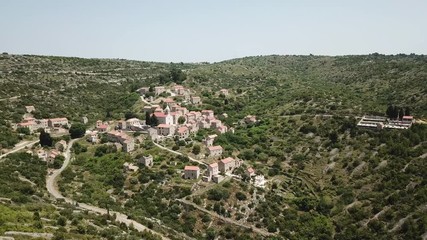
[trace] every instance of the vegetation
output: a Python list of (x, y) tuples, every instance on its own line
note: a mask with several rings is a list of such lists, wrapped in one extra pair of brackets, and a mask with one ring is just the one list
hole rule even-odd
[(44, 147), (52, 147), (53, 145), (53, 140), (49, 133), (46, 133), (44, 129), (41, 129), (39, 137), (40, 143), (41, 146)]
[[(155, 221), (160, 220), (178, 238), (183, 234), (198, 239), (213, 239), (220, 238), (237, 239), (264, 238), (252, 231), (230, 224), (225, 224), (215, 217), (181, 201), (188, 200), (206, 210), (274, 234), (273, 239), (418, 239), (427, 231), (426, 209), (427, 189), (426, 179), (427, 125), (418, 123), (408, 130), (371, 130), (356, 128), (357, 116), (371, 114), (395, 118), (411, 114), (417, 119), (425, 119), (427, 115), (426, 56), (408, 55), (387, 56), (373, 54), (364, 56), (327, 57), (323, 56), (273, 56), (251, 57), (210, 64), (168, 64), (115, 60), (105, 60), (28, 56), (8, 56), (1, 59), (7, 69), (0, 74), (0, 93), (4, 98), (21, 97), (0, 102), (0, 119), (20, 122), (25, 104), (40, 102), (35, 117), (66, 116), (75, 120), (86, 114), (91, 120), (128, 118), (142, 114), (141, 109), (133, 106), (140, 99), (134, 92), (138, 87), (177, 83), (190, 87), (203, 98), (203, 106), (186, 106), (191, 110), (202, 108), (228, 114), (219, 118), (235, 131), (219, 134), (214, 143), (224, 148), (224, 155), (241, 159), (244, 165), (234, 172), (242, 175), (246, 167), (253, 167), (257, 173), (266, 176), (268, 183), (265, 189), (255, 188), (247, 175), (241, 180), (227, 180), (217, 185), (181, 179), (182, 170), (189, 160), (182, 156), (175, 156), (156, 148), (145, 139), (140, 142), (139, 153), (154, 155), (154, 166), (150, 168), (140, 166), (140, 170), (134, 173), (123, 170), (123, 163), (134, 161), (133, 156), (120, 151), (112, 144), (91, 145), (81, 140), (73, 148), (76, 158), (70, 169), (66, 170), (60, 183), (61, 191), (76, 200), (124, 212), (157, 230), (165, 230)], [(15, 175), (13, 183), (4, 178), (5, 184), (17, 184), (12, 188), (5, 185), (6, 197), (27, 203), (34, 200), (23, 191), (36, 195), (43, 184), (24, 188)], [(197, 155), (206, 151), (197, 142), (209, 134), (213, 134), (215, 130), (201, 130), (190, 141), (169, 141), (173, 149)], [(11, 130), (8, 121), (0, 124), (0, 140), (3, 147), (13, 146), (22, 136)], [(241, 120), (247, 115), (256, 115), (259, 122), (247, 124)], [(153, 126), (158, 124), (157, 118), (145, 115), (146, 122)], [(69, 222), (57, 217), (54, 224), (69, 226)], [(218, 90), (224, 88), (229, 90), (230, 96), (219, 95)], [(39, 177), (24, 175), (29, 178), (44, 180), (43, 174)], [(46, 168), (45, 164), (37, 162), (35, 168)], [(35, 93), (25, 92), (31, 86)]]
[(80, 123), (74, 123), (76, 124), (72, 124), (69, 130), (70, 136), (72, 139), (77, 138), (83, 137), (85, 135), (86, 129), (84, 125)]

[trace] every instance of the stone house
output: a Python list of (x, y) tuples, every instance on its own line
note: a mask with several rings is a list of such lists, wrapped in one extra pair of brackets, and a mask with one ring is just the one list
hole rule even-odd
[(197, 104), (201, 104), (201, 98), (197, 96), (193, 96), (189, 99), (191, 99), (191, 103), (197, 105)]
[(212, 146), (208, 147), (208, 151), (209, 157), (218, 157), (222, 155), (223, 150), (222, 146), (218, 146), (220, 145), (216, 146)]
[(207, 174), (208, 178), (210, 179), (214, 176), (219, 174), (219, 170), (218, 163), (214, 162), (216, 163), (211, 163), (213, 164), (208, 165), (208, 169)]
[(123, 149), (126, 152), (130, 152), (134, 150), (135, 148), (135, 146), (134, 139), (123, 132), (121, 131), (112, 131), (107, 133), (107, 137), (109, 141), (113, 142), (117, 142), (123, 145)]
[(207, 147), (208, 147), (212, 146), (214, 141), (217, 136), (216, 134), (212, 134), (214, 135), (210, 135), (206, 137), (203, 141), (204, 145)]
[(160, 124), (156, 127), (157, 129), (157, 131), (158, 135), (165, 136), (170, 136), (174, 133), (175, 127), (173, 125), (165, 124)]
[(199, 177), (200, 173), (200, 168), (197, 166), (185, 166), (184, 171), (184, 178), (187, 179), (197, 179)]
[(186, 126), (182, 126), (177, 129), (176, 136), (178, 136), (179, 140), (184, 140), (189, 137), (189, 130)]
[(155, 95), (159, 95), (167, 90), (165, 88), (164, 86), (156, 86), (154, 89)]
[(141, 156), (141, 157), (137, 159), (137, 162), (145, 166), (145, 167), (149, 167), (153, 166), (153, 156), (151, 155), (147, 155), (149, 156)]
[(57, 127), (62, 127), (67, 126), (68, 128), (69, 124), (68, 119), (66, 118), (51, 118), (53, 119), (48, 119), (48, 126), (52, 128)]
[(220, 160), (218, 164), (219, 168), (219, 171), (223, 173), (230, 172), (232, 172), (236, 166), (236, 162), (235, 159), (231, 158), (232, 157), (227, 157), (227, 158)]

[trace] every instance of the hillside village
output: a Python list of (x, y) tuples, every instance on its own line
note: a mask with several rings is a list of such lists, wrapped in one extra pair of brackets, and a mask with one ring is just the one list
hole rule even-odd
[[(368, 233), (374, 236), (406, 235), (414, 225), (418, 234), (423, 231), (423, 177), (426, 154), (424, 115), (420, 94), (402, 101), (371, 101), (367, 95), (375, 92), (362, 92), (349, 96), (346, 85), (342, 89), (330, 79), (347, 79), (331, 77), (316, 84), (316, 76), (310, 74), (309, 84), (299, 80), (319, 69), (331, 59), (306, 57), (317, 64), (280, 63), (293, 68), (277, 75), (269, 75), (270, 69), (281, 59), (273, 56), (265, 59), (266, 67), (263, 71), (251, 70), (260, 63), (258, 58), (200, 66), (179, 65), (188, 76), (184, 82), (160, 81), (163, 75), (169, 77), (169, 70), (177, 66), (164, 64), (162, 68), (151, 70), (133, 63), (122, 68), (118, 64), (102, 73), (91, 70), (57, 76), (61, 82), (68, 77), (76, 81), (65, 81), (71, 85), (51, 84), (49, 78), (39, 81), (58, 92), (50, 92), (55, 98), (46, 104), (39, 97), (46, 93), (44, 88), (33, 95), (14, 94), (11, 86), (0, 111), (7, 114), (2, 127), (17, 136), (16, 142), (3, 144), (0, 162), (15, 161), (19, 174), (29, 174), (15, 160), (26, 153), (44, 168), (38, 170), (54, 178), (62, 166), (68, 165), (58, 178), (57, 187), (64, 196), (54, 198), (46, 192), (43, 201), (69, 199), (75, 207), (90, 205), (124, 214), (137, 222), (167, 234), (172, 239), (210, 239), (211, 234), (219, 239), (258, 239), (273, 238), (296, 239), (315, 238), (312, 233), (345, 240), (345, 236), (363, 236)], [(98, 76), (92, 81), (101, 83), (82, 93), (91, 102), (74, 102), (88, 82), (89, 76)], [(71, 137), (72, 126), (83, 125), (86, 132), (78, 137)], [(51, 139), (47, 146), (40, 146), (38, 140), (42, 132)], [(383, 114), (385, 102), (392, 104), (395, 109), (393, 115)], [(126, 75), (135, 68), (136, 74), (140, 71), (153, 72), (152, 76)], [(33, 79), (28, 75), (22, 75), (22, 89), (27, 89), (27, 79)], [(67, 230), (72, 235), (74, 226), (69, 218)], [(340, 73), (356, 65), (349, 64), (335, 72)], [(338, 66), (348, 58), (338, 58), (333, 60)], [(22, 178), (22, 183), (30, 184), (13, 170), (13, 177)], [(369, 104), (358, 102), (360, 94)], [(297, 78), (286, 74), (293, 71), (297, 71)], [(376, 82), (375, 89), (378, 94), (381, 84)], [(39, 184), (46, 191), (45, 183), (40, 180)], [(294, 61), (292, 56), (282, 61)], [(20, 200), (12, 195), (10, 201)], [(20, 187), (16, 192), (29, 190)], [(355, 80), (351, 84), (363, 84)], [(44, 222), (45, 226), (56, 225)]]
[[(142, 133), (155, 142), (161, 143), (166, 140), (193, 141), (192, 137), (201, 129), (210, 129), (217, 133), (205, 136), (201, 143), (205, 148), (206, 156), (200, 156), (197, 166), (187, 165), (183, 170), (183, 179), (201, 179), (206, 182), (211, 181), (217, 183), (221, 182), (226, 175), (241, 179), (245, 176), (231, 174), (234, 170), (242, 165), (242, 161), (232, 157), (223, 157), (223, 148), (219, 145), (213, 145), (217, 134), (222, 134), (228, 132), (234, 132), (234, 128), (225, 125), (217, 117), (213, 110), (206, 109), (199, 111), (190, 111), (180, 104), (198, 106), (202, 104), (201, 98), (192, 94), (191, 90), (179, 85), (174, 85), (170, 87), (158, 86), (153, 88), (145, 87), (140, 88), (136, 91), (141, 95), (141, 99), (145, 104), (142, 110), (146, 116), (146, 120), (141, 120), (137, 118), (132, 118), (125, 120), (107, 121), (97, 120), (93, 129), (86, 132), (88, 142), (94, 144), (111, 143), (117, 149), (127, 153), (133, 153), (137, 147), (133, 133)], [(42, 129), (47, 133), (63, 135), (67, 133), (71, 125), (66, 117), (47, 119), (35, 119), (30, 113), (36, 110), (34, 106), (26, 106), (26, 112), (22, 122), (12, 125), (15, 130), (24, 128), (28, 129), (31, 134)], [(55, 143), (54, 148), (50, 149), (37, 148), (32, 151), (42, 160), (53, 166), (57, 157), (61, 157), (67, 146), (67, 141), (61, 140)], [(256, 116), (249, 115), (242, 120), (243, 123), (252, 124), (257, 122)], [(124, 169), (128, 171), (137, 171), (138, 167), (132, 163), (125, 163)], [(152, 156), (143, 156), (143, 158), (151, 159), (150, 163), (136, 159), (135, 163), (142, 163), (147, 167), (152, 166)], [(258, 186), (265, 187), (264, 176), (260, 175), (254, 183)], [(244, 173), (248, 177), (255, 177), (255, 170), (248, 166)], [(228, 89), (221, 89), (217, 94), (229, 95)], [(81, 122), (87, 125), (88, 117), (82, 117)], [(163, 93), (168, 93), (169, 97), (161, 97)], [(198, 166), (204, 165), (203, 170)], [(179, 103), (173, 99), (179, 99)]]
[[(243, 161), (237, 158), (229, 157), (223, 157), (223, 147), (219, 145), (213, 145), (216, 137), (220, 134), (228, 132), (234, 132), (234, 127), (227, 126), (219, 120), (213, 110), (206, 109), (199, 111), (190, 111), (186, 106), (202, 106), (201, 97), (197, 96), (189, 89), (177, 84), (173, 84), (169, 86), (142, 87), (136, 90), (144, 104), (142, 111), (146, 117), (145, 121), (134, 117), (126, 120), (107, 121), (97, 120), (93, 129), (86, 132), (88, 142), (95, 144), (101, 144), (107, 142), (114, 145), (116, 149), (129, 153), (134, 152), (137, 147), (133, 133), (142, 133), (158, 144), (167, 140), (192, 141), (192, 137), (201, 129), (210, 129), (218, 133), (206, 135), (202, 142), (207, 154), (194, 161), (198, 165), (186, 165), (181, 176), (185, 179), (200, 179), (205, 182), (221, 182), (226, 175), (239, 179), (246, 177), (252, 178), (252, 183), (258, 187), (265, 187), (266, 181), (264, 175), (257, 175), (252, 166), (246, 166), (243, 175), (236, 175), (232, 172), (243, 165)], [(63, 135), (68, 133), (68, 129), (71, 125), (66, 117), (47, 119), (35, 119), (31, 113), (37, 110), (34, 106), (26, 106), (23, 121), (12, 125), (14, 130), (23, 129), (28, 129), (29, 133), (34, 133), (42, 129), (47, 133)], [(357, 126), (362, 128), (393, 129), (408, 129), (415, 121), (412, 116), (403, 116), (396, 120), (378, 116), (366, 116), (360, 118)], [(53, 149), (49, 150), (38, 148), (31, 152), (53, 167), (56, 157), (61, 157), (67, 146), (67, 141), (61, 140), (56, 142)], [(148, 168), (153, 164), (153, 156), (144, 156), (134, 161), (141, 164)], [(248, 115), (240, 123), (245, 124), (254, 124), (259, 121), (255, 115)], [(138, 167), (133, 163), (126, 163), (123, 168), (127, 171), (138, 171)], [(228, 97), (230, 92), (226, 89), (221, 89), (217, 93)], [(87, 117), (82, 117), (81, 121), (84, 125), (88, 123)], [(223, 116), (228, 117), (224, 112)]]

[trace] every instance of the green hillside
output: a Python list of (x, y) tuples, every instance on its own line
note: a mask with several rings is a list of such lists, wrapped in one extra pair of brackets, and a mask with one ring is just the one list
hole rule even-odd
[[(249, 57), (208, 64), (173, 64), (106, 59), (88, 59), (57, 57), (6, 55), (0, 56), (0, 142), (2, 146), (12, 146), (21, 137), (10, 129), (9, 121), (16, 122), (21, 120), (26, 105), (35, 105), (37, 117), (65, 116), (74, 122), (87, 115), (92, 123), (98, 119), (109, 120), (123, 118), (125, 113), (130, 111), (144, 119), (141, 109), (142, 103), (135, 91), (139, 87), (171, 84), (174, 79), (171, 75), (177, 68), (183, 71), (183, 85), (202, 98), (203, 104), (196, 109), (213, 109), (217, 113), (228, 113), (218, 118), (236, 130), (221, 135), (214, 141), (225, 149), (224, 155), (242, 159), (243, 166), (235, 171), (242, 173), (245, 167), (252, 167), (267, 178), (267, 189), (257, 189), (246, 181), (229, 180), (195, 196), (189, 194), (193, 182), (184, 181), (175, 170), (184, 166), (188, 159), (173, 156), (155, 147), (146, 139), (139, 144), (140, 150), (155, 155), (157, 166), (130, 176), (121, 176), (123, 162), (133, 160), (121, 153), (111, 153), (100, 157), (95, 155), (96, 147), (86, 143), (89, 150), (78, 155), (60, 184), (66, 194), (92, 204), (99, 203), (107, 190), (112, 190), (111, 196), (118, 201), (112, 207), (130, 214), (134, 219), (155, 218), (176, 231), (197, 239), (256, 239), (421, 239), (427, 235), (427, 125), (421, 122), (406, 130), (373, 130), (356, 128), (358, 117), (368, 114), (385, 115), (387, 107), (391, 105), (410, 109), (410, 113), (418, 120), (427, 120), (427, 57), (422, 55), (388, 55), (373, 54), (357, 56), (265, 56)], [(235, 221), (243, 221), (253, 227), (269, 233), (272, 237), (260, 236), (253, 231), (212, 219), (200, 210), (182, 203), (184, 198), (200, 207), (206, 208)], [(12, 204), (20, 204), (13, 199), (29, 188), (22, 183), (12, 191), (2, 190), (0, 197), (12, 198)], [(247, 125), (241, 121), (246, 115), (256, 115), (259, 122)], [(224, 88), (231, 92), (227, 97), (217, 92)], [(177, 146), (179, 150), (188, 151), (192, 145)], [(34, 189), (39, 188), (40, 175), (36, 177)], [(21, 197), (28, 205), (34, 201)], [(0, 231), (7, 230), (0, 222)], [(130, 195), (123, 190), (136, 191)], [(7, 212), (15, 208), (7, 205)], [(193, 139), (203, 138), (203, 133)], [(13, 170), (2, 169), (7, 174)]]

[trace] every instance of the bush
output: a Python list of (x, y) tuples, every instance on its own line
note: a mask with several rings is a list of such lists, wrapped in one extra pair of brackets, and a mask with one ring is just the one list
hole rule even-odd
[(237, 192), (235, 195), (238, 200), (241, 201), (247, 200), (247, 196), (243, 193), (241, 192)]
[(69, 130), (70, 136), (72, 139), (77, 138), (83, 137), (85, 135), (86, 129), (84, 125), (80, 123), (76, 123), (72, 125)]

